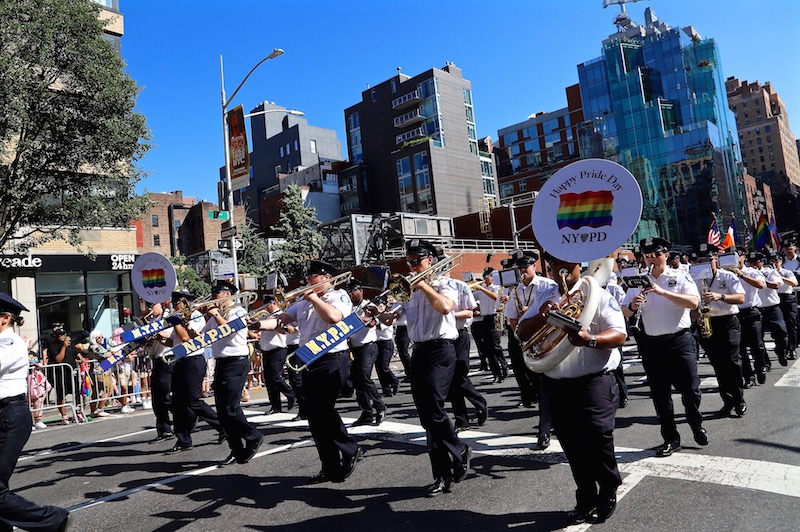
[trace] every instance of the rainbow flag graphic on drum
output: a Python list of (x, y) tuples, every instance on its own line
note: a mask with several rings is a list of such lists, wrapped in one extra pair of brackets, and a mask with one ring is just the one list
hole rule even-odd
[(612, 213), (614, 196), (612, 190), (604, 191), (589, 191), (578, 193), (569, 193), (559, 194), (560, 202), (557, 212), (558, 229), (569, 228), (576, 230), (582, 227), (588, 227), (595, 228), (612, 225)]
[(158, 269), (142, 270), (142, 283), (145, 288), (153, 288), (166, 286), (166, 277), (164, 269)]

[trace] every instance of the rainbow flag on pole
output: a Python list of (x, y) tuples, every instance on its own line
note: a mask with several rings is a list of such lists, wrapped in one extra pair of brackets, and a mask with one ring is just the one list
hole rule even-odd
[(754, 237), (755, 245), (755, 250), (760, 250), (767, 246), (769, 238), (769, 232), (767, 219), (765, 214), (762, 213), (759, 218), (758, 224), (756, 225)]
[(560, 195), (560, 203), (557, 212), (557, 221), (559, 229), (567, 227), (574, 229), (585, 227), (595, 228), (612, 224), (613, 191), (588, 191), (581, 193), (568, 193)]

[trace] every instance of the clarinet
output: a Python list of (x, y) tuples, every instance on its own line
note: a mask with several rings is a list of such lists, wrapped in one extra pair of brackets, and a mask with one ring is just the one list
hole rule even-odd
[[(637, 308), (634, 316), (634, 320), (633, 324), (629, 328), (629, 332), (634, 335), (640, 334), (642, 332), (641, 325), (641, 321), (642, 309), (646, 301), (646, 294), (644, 294), (644, 298), (641, 304)], [(651, 274), (654, 264), (653, 266), (652, 262), (648, 268), (647, 274), (648, 276)]]

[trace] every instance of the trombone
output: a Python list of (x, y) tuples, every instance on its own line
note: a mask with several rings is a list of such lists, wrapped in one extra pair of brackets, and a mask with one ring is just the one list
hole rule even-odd
[(256, 300), (257, 294), (251, 291), (244, 291), (232, 295), (217, 299), (211, 299), (210, 295), (205, 297), (200, 300), (195, 300), (191, 305), (187, 300), (183, 299), (183, 308), (181, 314), (184, 319), (190, 319), (193, 311), (219, 305), (229, 301), (234, 301), (246, 307)]
[(303, 286), (285, 294), (281, 288), (276, 288), (273, 293), (276, 302), (282, 311), (286, 311), (288, 307), (301, 299), (305, 294), (318, 288), (325, 284), (330, 283), (332, 287), (349, 282), (352, 276), (352, 272), (343, 272), (331, 278), (309, 286)]

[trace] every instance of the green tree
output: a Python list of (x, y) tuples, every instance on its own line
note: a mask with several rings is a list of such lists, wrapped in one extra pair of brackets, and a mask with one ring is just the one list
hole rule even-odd
[(243, 244), (243, 248), (237, 251), (237, 260), (238, 270), (240, 274), (247, 274), (254, 275), (259, 278), (264, 276), (269, 272), (266, 259), (268, 250), (267, 244), (263, 237), (258, 233), (256, 227), (248, 220), (246, 219), (238, 225), (238, 233)]
[(177, 290), (186, 289), (193, 295), (197, 297), (202, 297), (207, 296), (210, 292), (211, 286), (202, 279), (192, 267), (186, 265), (186, 257), (181, 256), (177, 256), (170, 259), (176, 269), (177, 279)]
[(64, 239), (73, 244), (80, 244), (79, 230), (103, 226), (124, 227), (147, 210), (148, 199), (135, 194), (134, 187), (144, 174), (136, 165), (150, 147), (150, 134), (144, 116), (134, 111), (138, 89), (134, 81), (124, 70), (124, 63), (112, 44), (103, 39), (103, 23), (97, 18), (101, 8), (87, 0), (15, 0), (0, 2), (0, 247), (7, 245), (23, 250), (53, 239)]
[(273, 246), (272, 250), (275, 255), (274, 259), (270, 264), (270, 269), (275, 269), (283, 273), (290, 278), (298, 278), (302, 276), (304, 263), (310, 259), (318, 257), (322, 249), (322, 239), (316, 230), (319, 224), (315, 209), (304, 205), (300, 187), (296, 185), (291, 185), (284, 191), (279, 222), (270, 228), (285, 242)]

